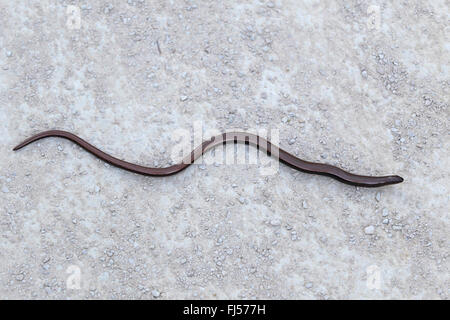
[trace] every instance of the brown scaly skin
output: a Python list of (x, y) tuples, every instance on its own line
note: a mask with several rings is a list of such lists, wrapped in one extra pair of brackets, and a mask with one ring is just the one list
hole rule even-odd
[(353, 174), (334, 166), (328, 164), (308, 162), (297, 157), (270, 143), (270, 141), (253, 134), (241, 132), (231, 132), (222, 134), (205, 141), (195, 149), (179, 164), (163, 168), (155, 168), (142, 166), (124, 161), (107, 154), (75, 135), (69, 132), (57, 130), (50, 130), (35, 135), (27, 139), (13, 149), (15, 151), (37, 140), (49, 137), (59, 137), (67, 139), (77, 144), (87, 151), (106, 162), (117, 167), (140, 174), (152, 176), (168, 176), (180, 172), (190, 165), (207, 151), (218, 145), (230, 142), (237, 143), (243, 143), (252, 145), (279, 159), (279, 161), (297, 170), (308, 173), (326, 175), (336, 179), (347, 184), (364, 187), (378, 187), (386, 185), (395, 184), (403, 182), (403, 178), (397, 175), (383, 176), (366, 176)]

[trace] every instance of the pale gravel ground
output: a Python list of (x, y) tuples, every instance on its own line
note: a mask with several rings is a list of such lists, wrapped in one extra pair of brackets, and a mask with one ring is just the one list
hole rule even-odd
[[(141, 298), (148, 299), (197, 298), (278, 298), (285, 299), (412, 298), (449, 299), (449, 184), (449, 9), (447, 1), (273, 1), (55, 1), (0, 1), (0, 237), (0, 298)], [(144, 177), (109, 167), (69, 142), (54, 138), (36, 143), (14, 154), (12, 146), (34, 133), (53, 128), (69, 130), (118, 157), (147, 165), (168, 165), (172, 131), (191, 128), (198, 118), (206, 129), (256, 128), (279, 129), (281, 146), (303, 158), (331, 163), (361, 174), (398, 174), (406, 178), (403, 184), (376, 189), (354, 188), (324, 177), (303, 174), (281, 165), (277, 174), (263, 177), (256, 165), (194, 166), (175, 176), (164, 178)], [(81, 29), (72, 29), (66, 25), (68, 3), (81, 8)], [(368, 6), (380, 6), (381, 28), (368, 30)], [(379, 289), (367, 286), (367, 279), (373, 267), (380, 271)], [(66, 280), (81, 270), (81, 289), (67, 289)]]

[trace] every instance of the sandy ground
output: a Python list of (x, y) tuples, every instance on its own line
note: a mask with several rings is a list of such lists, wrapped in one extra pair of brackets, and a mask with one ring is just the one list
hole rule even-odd
[[(449, 106), (449, 9), (447, 1), (154, 1), (146, 0), (112, 1), (0, 1), (0, 298), (76, 298), (201, 299), (205, 298), (294, 299), (412, 298), (449, 299)], [(119, 158), (152, 166), (169, 166), (176, 132), (191, 132), (196, 125), (208, 130), (249, 129), (279, 132), (279, 145), (302, 158), (329, 163), (357, 173), (377, 175), (398, 174), (406, 179), (402, 184), (374, 189), (352, 187), (326, 177), (303, 174), (281, 164), (274, 174), (264, 174), (256, 164), (198, 164), (172, 177), (158, 178), (141, 176), (108, 166), (65, 139), (49, 138), (12, 153), (13, 146), (34, 133), (53, 128), (71, 131)], [(226, 153), (246, 153), (241, 146)]]

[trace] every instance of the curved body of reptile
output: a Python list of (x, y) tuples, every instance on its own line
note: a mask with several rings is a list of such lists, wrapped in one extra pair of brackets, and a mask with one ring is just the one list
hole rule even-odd
[(67, 139), (77, 144), (84, 149), (106, 162), (117, 167), (140, 174), (152, 176), (168, 176), (179, 172), (183, 170), (193, 163), (196, 159), (215, 146), (229, 142), (250, 144), (264, 151), (269, 155), (275, 156), (283, 163), (293, 168), (303, 172), (315, 174), (326, 175), (348, 184), (357, 186), (368, 187), (377, 187), (392, 184), (401, 183), (404, 179), (398, 175), (382, 176), (366, 176), (353, 174), (331, 165), (327, 164), (309, 162), (298, 158), (293, 155), (274, 145), (269, 141), (253, 134), (240, 132), (236, 132), (224, 133), (205, 141), (195, 149), (179, 164), (163, 168), (155, 168), (142, 166), (121, 160), (110, 155), (102, 151), (75, 135), (69, 132), (57, 130), (50, 130), (35, 135), (27, 139), (13, 149), (15, 151), (37, 140), (48, 137), (59, 137)]

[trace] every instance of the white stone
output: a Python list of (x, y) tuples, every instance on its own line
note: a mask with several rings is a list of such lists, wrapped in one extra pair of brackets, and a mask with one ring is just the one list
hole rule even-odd
[(370, 234), (368, 235), (374, 234), (375, 230), (375, 227), (371, 225), (369, 226), (367, 226), (364, 230), (365, 234)]
[(272, 219), (270, 222), (271, 225), (273, 226), (277, 226), (281, 225), (281, 221), (278, 219)]
[(151, 292), (154, 298), (155, 297), (156, 298), (160, 296), (160, 292), (156, 290), (152, 290), (152, 292)]

